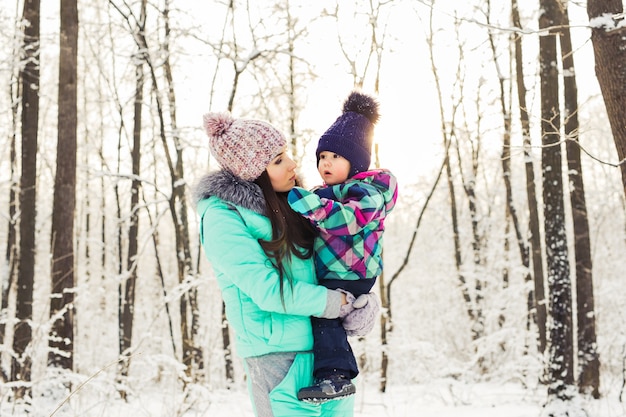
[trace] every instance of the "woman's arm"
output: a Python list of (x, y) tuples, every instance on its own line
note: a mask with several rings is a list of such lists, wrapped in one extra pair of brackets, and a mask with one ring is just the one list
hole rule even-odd
[[(345, 296), (337, 291), (329, 290), (312, 282), (294, 279), (292, 286), (285, 280), (283, 287), (284, 296), (281, 301), (280, 282), (278, 272), (266, 255), (255, 237), (251, 233), (238, 212), (216, 202), (208, 205), (201, 214), (201, 237), (204, 251), (216, 274), (221, 275), (248, 297), (263, 310), (291, 314), (329, 318), (338, 317), (340, 307), (345, 301)], [(300, 272), (314, 275), (313, 261), (308, 269)]]

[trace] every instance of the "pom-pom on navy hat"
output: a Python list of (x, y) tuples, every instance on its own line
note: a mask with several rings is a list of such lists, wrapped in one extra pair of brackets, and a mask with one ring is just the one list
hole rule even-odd
[(322, 151), (329, 151), (337, 154), (348, 160), (351, 166), (349, 178), (360, 172), (368, 171), (371, 161), (371, 150), (373, 139), (374, 126), (379, 119), (378, 102), (372, 97), (359, 92), (353, 91), (344, 102), (342, 114), (320, 138), (316, 152), (317, 161), (319, 165), (319, 156)]

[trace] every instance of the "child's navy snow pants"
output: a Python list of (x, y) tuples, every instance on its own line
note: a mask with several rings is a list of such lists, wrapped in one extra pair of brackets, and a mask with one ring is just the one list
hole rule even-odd
[[(359, 375), (358, 366), (340, 319), (326, 319), (311, 317), (314, 342), (313, 348), (314, 356), (314, 378), (323, 378), (333, 374), (343, 374), (352, 379)], [(342, 289), (351, 293), (356, 297), (370, 292), (377, 278), (370, 279), (348, 280), (326, 279), (320, 280), (320, 284), (330, 289)]]

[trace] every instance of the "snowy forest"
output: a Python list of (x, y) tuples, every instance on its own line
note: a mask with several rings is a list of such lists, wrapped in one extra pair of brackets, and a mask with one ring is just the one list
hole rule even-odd
[(2, 245), (0, 339), (0, 416), (252, 416), (244, 375), (211, 268), (199, 243), (198, 220), (190, 193), (196, 180), (217, 167), (201, 124), (203, 113), (214, 111), (268, 121), (285, 133), (305, 187), (319, 185), (315, 162), (316, 140), (340, 113), (343, 99), (354, 89), (376, 96), (381, 105), (381, 119), (376, 128), (373, 165), (390, 169), (399, 178), (399, 202), (386, 224), (383, 273), (374, 287), (383, 308), (373, 333), (350, 341), (360, 363), (355, 416), (626, 416), (626, 293), (621, 282), (626, 265), (626, 27), (623, 0), (450, 1), (438, 0), (274, 0), (59, 0), (0, 0), (0, 86), (0, 241)]

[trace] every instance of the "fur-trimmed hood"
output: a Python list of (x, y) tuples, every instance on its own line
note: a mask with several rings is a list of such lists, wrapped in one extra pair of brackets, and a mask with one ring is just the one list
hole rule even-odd
[(265, 215), (265, 209), (266, 205), (264, 196), (260, 187), (255, 182), (243, 180), (227, 170), (222, 169), (208, 174), (198, 181), (193, 190), (193, 197), (196, 205), (202, 200), (210, 197), (215, 196), (228, 203), (251, 210), (260, 214)]

